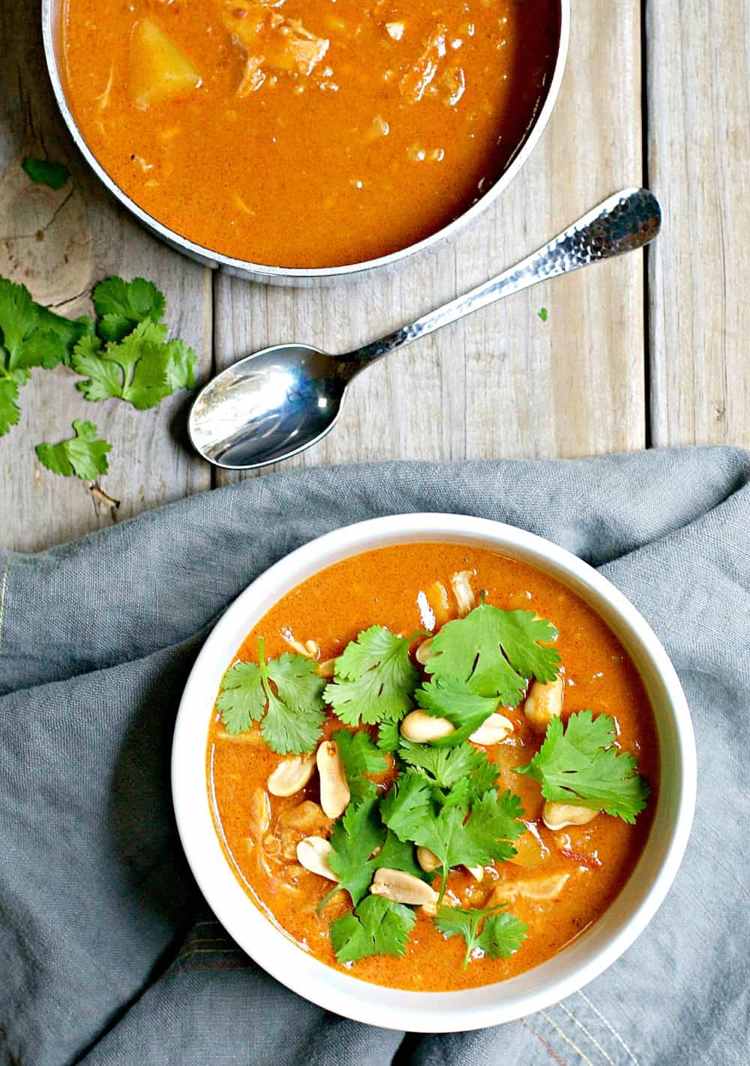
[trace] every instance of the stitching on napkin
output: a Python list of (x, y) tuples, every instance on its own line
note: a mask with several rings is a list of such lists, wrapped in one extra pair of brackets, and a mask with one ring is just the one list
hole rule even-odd
[(0, 583), (0, 651), (2, 650), (4, 629), (5, 605), (6, 592), (8, 580), (8, 576), (10, 565), (10, 560), (8, 557), (3, 571), (2, 580)]
[(616, 1066), (615, 1062), (580, 1019), (570, 1010), (566, 1007), (564, 1003), (560, 1003), (558, 1006), (582, 1031), (606, 1061), (612, 1066)]
[(550, 1016), (545, 1010), (540, 1012), (545, 1019), (556, 1031), (569, 1046), (572, 1047), (581, 1060), (589, 1066), (594, 1066), (593, 1062)]
[(583, 991), (579, 991), (578, 994), (602, 1022), (619, 1043), (636, 1066), (640, 1066), (638, 1060), (623, 1039), (606, 1018), (596, 1007), (590, 999), (585, 995)]

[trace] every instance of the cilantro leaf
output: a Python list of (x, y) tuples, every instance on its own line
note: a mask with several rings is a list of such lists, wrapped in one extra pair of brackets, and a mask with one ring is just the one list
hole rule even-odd
[(20, 409), (18, 405), (19, 393), (18, 383), (10, 376), (0, 376), (0, 437), (8, 432), (13, 425), (17, 424), (20, 418)]
[(508, 958), (520, 948), (527, 935), (527, 928), (526, 924), (508, 912), (499, 913), (497, 908), (481, 909), (441, 908), (435, 919), (438, 929), (448, 938), (458, 935), (463, 937), (467, 946), (464, 961), (464, 968), (470, 962), (473, 952), (477, 949), (492, 958)]
[(545, 307), (541, 307), (537, 313), (537, 314), (541, 321), (547, 323), (549, 316), (549, 310)]
[(73, 369), (87, 380), (78, 383), (77, 387), (88, 400), (96, 401), (111, 397), (121, 398), (137, 409), (146, 409), (154, 406), (177, 389), (191, 387), (195, 384), (196, 357), (194, 351), (179, 340), (166, 341), (167, 327), (146, 317), (121, 341), (110, 341), (104, 348), (96, 335), (86, 335), (76, 344), (72, 359)]
[(416, 920), (415, 912), (408, 907), (371, 894), (360, 903), (355, 912), (338, 919), (331, 924), (330, 934), (336, 957), (340, 963), (353, 962), (368, 956), (384, 954), (403, 957), (409, 936)]
[(591, 711), (582, 711), (570, 716), (565, 729), (560, 718), (554, 718), (548, 726), (543, 744), (529, 763), (514, 772), (528, 775), (539, 781), (545, 800), (583, 806), (616, 816), (631, 824), (646, 805), (649, 789), (647, 782), (638, 774), (637, 761), (632, 755), (620, 752), (615, 745), (615, 726), (612, 717), (603, 714), (594, 719)]
[(75, 476), (83, 480), (94, 481), (101, 474), (107, 473), (108, 469), (107, 453), (111, 450), (111, 443), (97, 438), (97, 427), (90, 421), (74, 420), (72, 424), (75, 436), (55, 444), (43, 443), (36, 446), (35, 451), (40, 462), (54, 473), (64, 476)]
[(66, 184), (70, 177), (70, 172), (64, 164), (35, 158), (27, 157), (22, 162), (22, 168), (33, 182), (46, 185), (55, 190), (59, 190)]
[(98, 325), (98, 332), (103, 339), (109, 341), (120, 341), (136, 326), (147, 319), (153, 322), (160, 322), (163, 317), (165, 309), (165, 297), (151, 282), (137, 276), (129, 283), (118, 277), (109, 277), (97, 284), (93, 290), (92, 297), (97, 314), (100, 318)]
[(438, 748), (432, 745), (423, 745), (402, 741), (398, 754), (402, 761), (423, 775), (435, 790), (452, 790), (450, 795), (455, 796), (456, 790), (460, 788), (459, 803), (464, 803), (475, 797), (479, 797), (496, 784), (498, 770), (484, 752), (467, 743), (451, 748)]
[(528, 611), (505, 611), (483, 602), (463, 618), (446, 623), (433, 638), (431, 655), (426, 665), (427, 672), (443, 683), (463, 683), (471, 692), (484, 697), (496, 697), (503, 705), (516, 706), (524, 695), (527, 679), (532, 676), (541, 681), (553, 681), (557, 673), (560, 659), (558, 651), (541, 643), (557, 640), (557, 631), (553, 625)]
[(6, 370), (12, 370), (21, 365), (24, 344), (32, 335), (38, 324), (38, 308), (25, 286), (13, 283), (3, 278), (0, 282), (0, 329), (2, 346), (7, 353), (5, 366)]
[(224, 725), (228, 733), (234, 735), (247, 731), (253, 722), (261, 718), (265, 710), (266, 701), (259, 668), (255, 662), (235, 662), (224, 675), (217, 705)]
[(411, 697), (418, 680), (418, 674), (410, 659), (408, 638), (396, 636), (387, 627), (375, 625), (360, 633), (355, 641), (351, 641), (336, 661), (334, 682), (327, 685), (324, 698), (333, 708), (338, 717), (347, 724), (355, 725), (361, 722), (369, 724), (398, 719), (411, 707)]
[(380, 751), (366, 731), (351, 733), (345, 730), (338, 730), (331, 737), (337, 743), (339, 755), (343, 765), (350, 791), (351, 799), (356, 801), (374, 792), (375, 786), (367, 777), (368, 774), (381, 774), (388, 769), (389, 762), (385, 755)]
[(278, 754), (299, 754), (311, 752), (320, 738), (324, 717), (322, 695), (323, 681), (317, 674), (315, 664), (305, 657), (287, 653), (266, 663), (261, 639), (259, 643), (259, 663), (237, 661), (225, 673), (216, 705), (226, 729), (231, 735), (247, 731), (253, 722), (262, 720), (261, 732), (268, 746)]
[(339, 886), (349, 893), (355, 906), (367, 893), (376, 870), (382, 867), (401, 870), (421, 878), (425, 875), (415, 862), (413, 844), (399, 840), (394, 834), (383, 826), (377, 810), (378, 798), (374, 792), (361, 800), (350, 802), (342, 818), (335, 823), (331, 838), (332, 850), (329, 857), (330, 866), (339, 878)]
[(431, 742), (434, 747), (454, 747), (467, 739), (497, 710), (498, 700), (496, 696), (483, 696), (472, 691), (465, 682), (452, 680), (442, 681), (433, 679), (422, 686), (415, 693), (415, 699), (418, 705), (429, 714), (439, 717), (444, 717), (456, 727), (453, 733)]
[(83, 318), (73, 321), (57, 315), (33, 301), (26, 287), (0, 278), (0, 373), (20, 369), (27, 370), (36, 366), (51, 368), (61, 363), (68, 363), (73, 346), (91, 327), (90, 320)]
[[(285, 653), (275, 660), (265, 663), (261, 647), (259, 668), (267, 700), (267, 710), (261, 726), (263, 738), (272, 750), (281, 754), (300, 754), (312, 751), (320, 738), (325, 717), (322, 698), (323, 681), (317, 673), (316, 664), (308, 658), (290, 653)], [(276, 692), (270, 685), (270, 680), (275, 684)]]
[(394, 753), (397, 749), (401, 739), (398, 722), (386, 720), (378, 725), (378, 732), (377, 747), (382, 751)]
[(443, 868), (443, 888), (449, 868), (460, 865), (483, 865), (494, 860), (505, 861), (516, 853), (511, 841), (522, 835), (526, 828), (520, 820), (523, 812), (520, 798), (508, 791), (499, 794), (491, 788), (480, 799), (473, 801), (470, 811), (466, 802), (449, 802), (437, 803), (426, 779), (417, 771), (410, 770), (403, 774), (381, 804), (381, 815), (385, 824), (402, 840), (426, 847), (436, 855)]

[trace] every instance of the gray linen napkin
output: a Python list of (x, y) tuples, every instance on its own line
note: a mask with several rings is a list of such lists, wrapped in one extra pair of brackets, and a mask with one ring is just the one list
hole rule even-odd
[[(0, 553), (0, 1059), (15, 1066), (131, 1065), (366, 1066), (402, 1065), (605, 1066), (731, 1066), (748, 1063), (747, 780), (742, 768), (750, 751), (750, 553), (750, 456), (735, 449), (696, 449), (564, 462), (492, 462), (448, 466), (417, 463), (302, 471), (259, 479), (182, 501), (71, 545), (33, 556)], [(549, 537), (596, 565), (637, 604), (663, 640), (687, 689), (697, 733), (700, 768), (697, 819), (686, 859), (669, 898), (643, 937), (605, 975), (560, 1005), (494, 1031), (421, 1038), (366, 1027), (323, 1012), (279, 986), (231, 943), (196, 892), (175, 835), (168, 784), (168, 760), (174, 716), (184, 682), (203, 636), (227, 604), (271, 562), (325, 530), (379, 514), (416, 510), (463, 512), (506, 521)]]

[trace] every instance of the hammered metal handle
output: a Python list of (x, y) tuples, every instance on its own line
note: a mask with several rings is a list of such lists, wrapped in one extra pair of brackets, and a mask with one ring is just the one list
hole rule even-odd
[(528, 288), (539, 282), (644, 247), (659, 234), (662, 216), (660, 206), (654, 195), (646, 189), (630, 188), (609, 197), (544, 246), (513, 267), (436, 310), (384, 337), (342, 357), (352, 375), (379, 358), (399, 348), (500, 299)]

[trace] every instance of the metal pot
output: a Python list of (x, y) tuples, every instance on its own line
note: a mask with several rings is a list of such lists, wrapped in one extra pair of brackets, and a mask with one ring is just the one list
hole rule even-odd
[(42, 0), (42, 26), (46, 62), (57, 104), (76, 144), (91, 167), (109, 191), (152, 232), (176, 250), (207, 266), (252, 281), (291, 286), (328, 285), (340, 280), (363, 278), (374, 270), (382, 271), (396, 266), (415, 254), (430, 249), (452, 237), (493, 203), (513, 180), (540, 139), (557, 100), (567, 57), (570, 22), (570, 0), (559, 0), (560, 32), (557, 55), (546, 95), (529, 126), (524, 139), (512, 160), (494, 184), (461, 215), (446, 226), (423, 240), (382, 257), (340, 267), (298, 268), (274, 267), (233, 258), (196, 244), (166, 226), (144, 210), (115, 183), (88, 146), (69, 107), (62, 78), (61, 27), (65, 0)]

